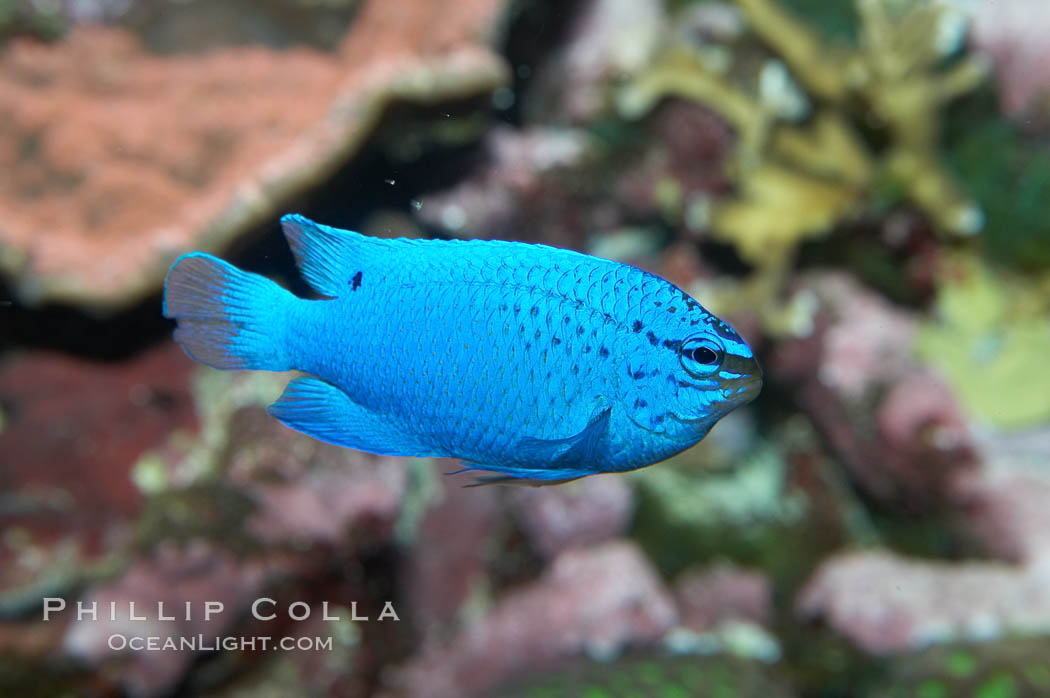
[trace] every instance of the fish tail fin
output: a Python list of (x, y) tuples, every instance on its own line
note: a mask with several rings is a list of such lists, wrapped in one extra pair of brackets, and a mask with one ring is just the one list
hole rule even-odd
[(221, 369), (249, 369), (281, 371), (293, 368), (284, 340), (287, 312), (295, 296), (272, 281), (256, 274), (243, 271), (211, 255), (197, 252), (183, 255), (172, 265), (165, 279), (163, 314), (178, 321), (174, 337), (191, 358), (210, 366)]

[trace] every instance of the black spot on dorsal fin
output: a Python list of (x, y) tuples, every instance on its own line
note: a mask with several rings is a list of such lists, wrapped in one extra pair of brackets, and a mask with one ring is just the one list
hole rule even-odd
[(352, 291), (356, 291), (361, 286), (363, 277), (363, 272), (359, 270), (354, 274), (349, 283)]

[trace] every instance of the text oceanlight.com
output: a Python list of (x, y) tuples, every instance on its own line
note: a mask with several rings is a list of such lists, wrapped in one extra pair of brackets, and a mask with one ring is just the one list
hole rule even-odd
[(192, 651), (196, 652), (209, 651), (287, 651), (298, 650), (311, 651), (332, 650), (334, 646), (333, 637), (299, 637), (287, 636), (275, 638), (268, 636), (240, 637), (234, 636), (206, 636), (202, 634), (178, 637), (144, 636), (116, 633), (109, 636), (108, 645), (112, 651)]

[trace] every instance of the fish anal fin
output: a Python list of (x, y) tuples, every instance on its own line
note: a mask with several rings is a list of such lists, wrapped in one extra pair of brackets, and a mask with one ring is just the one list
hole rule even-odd
[(302, 377), (290, 381), (279, 399), (267, 408), (268, 413), (293, 429), (325, 442), (380, 455), (423, 456), (433, 455), (413, 437), (397, 428), (388, 417), (378, 414), (355, 402), (339, 388), (318, 378)]

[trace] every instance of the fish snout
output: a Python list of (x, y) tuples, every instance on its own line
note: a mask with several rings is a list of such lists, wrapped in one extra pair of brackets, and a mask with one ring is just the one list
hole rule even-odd
[(745, 379), (743, 388), (739, 390), (738, 394), (735, 398), (738, 404), (745, 404), (754, 400), (759, 394), (763, 385), (763, 378), (760, 370), (756, 373)]
[(763, 376), (761, 368), (757, 361), (752, 357), (729, 356), (726, 360), (723, 369), (725, 378), (722, 386), (723, 398), (735, 407), (750, 402), (756, 398), (760, 392), (763, 385)]

